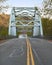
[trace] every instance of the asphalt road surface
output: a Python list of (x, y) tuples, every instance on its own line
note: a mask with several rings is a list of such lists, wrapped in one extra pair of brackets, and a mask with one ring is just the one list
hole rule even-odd
[[(16, 39), (13, 39), (6, 41), (1, 44), (0, 45), (0, 65), (27, 65), (27, 48), (26, 39), (14, 38)], [(52, 42), (47, 41), (42, 39), (33, 38), (29, 38), (29, 41), (31, 45), (33, 55), (34, 61), (35, 64), (33, 65), (52, 65)], [(31, 65), (30, 63), (29, 65)]]

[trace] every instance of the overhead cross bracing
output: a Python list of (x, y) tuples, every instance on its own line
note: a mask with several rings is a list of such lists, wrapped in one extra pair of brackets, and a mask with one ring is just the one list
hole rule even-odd
[[(17, 7), (19, 8), (15, 8), (15, 11), (16, 15), (21, 16), (34, 16), (34, 8), (30, 7), (32, 8), (28, 7)], [(16, 9), (17, 9), (17, 10), (16, 11)]]
[(37, 9), (37, 12), (34, 7), (13, 7), (11, 11), (10, 19), (9, 26), (9, 35), (17, 36), (16, 35), (16, 26), (17, 28), (20, 27), (34, 27), (31, 29), (33, 29), (32, 33), (33, 31), (33, 36), (43, 35), (42, 25), (41, 20), (40, 13)]

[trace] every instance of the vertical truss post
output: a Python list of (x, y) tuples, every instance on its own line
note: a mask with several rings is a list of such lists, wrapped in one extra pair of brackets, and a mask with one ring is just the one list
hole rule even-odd
[(39, 18), (40, 20), (40, 35), (43, 36), (43, 31), (42, 24), (41, 17)]
[(35, 14), (34, 21), (35, 19), (34, 24), (33, 35), (34, 36), (43, 36), (43, 32), (42, 25), (41, 18), (38, 12), (38, 10)]
[(15, 15), (14, 8), (12, 8), (10, 17), (9, 26), (9, 35), (16, 36), (16, 28), (15, 19)]

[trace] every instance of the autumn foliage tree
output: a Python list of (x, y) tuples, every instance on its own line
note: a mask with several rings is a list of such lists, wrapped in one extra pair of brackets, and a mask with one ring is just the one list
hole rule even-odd
[(52, 0), (43, 0), (43, 10), (45, 15), (49, 15), (48, 16), (49, 19), (52, 15)]

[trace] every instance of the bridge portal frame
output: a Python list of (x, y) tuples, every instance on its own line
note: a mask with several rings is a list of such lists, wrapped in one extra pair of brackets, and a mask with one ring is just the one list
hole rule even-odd
[[(14, 36), (16, 36), (16, 26), (30, 26), (31, 27), (32, 26), (33, 28), (33, 36), (40, 36), (38, 35), (43, 36), (43, 32), (41, 19), (40, 12), (38, 11), (34, 11), (36, 10), (32, 7), (20, 7), (22, 8), (18, 7), (13, 7), (11, 11), (9, 24), (9, 33), (7, 34)], [(24, 23), (18, 20), (18, 21), (15, 20), (15, 16), (32, 16), (33, 18), (33, 20), (34, 25), (30, 25), (29, 25), (32, 21), (29, 21), (28, 24), (24, 24)], [(16, 25), (17, 22), (20, 22), (21, 25)], [(29, 14), (29, 12), (30, 12), (30, 13)], [(34, 17), (34, 15), (35, 15), (35, 16)], [(27, 19), (27, 21), (28, 21), (28, 20)]]

